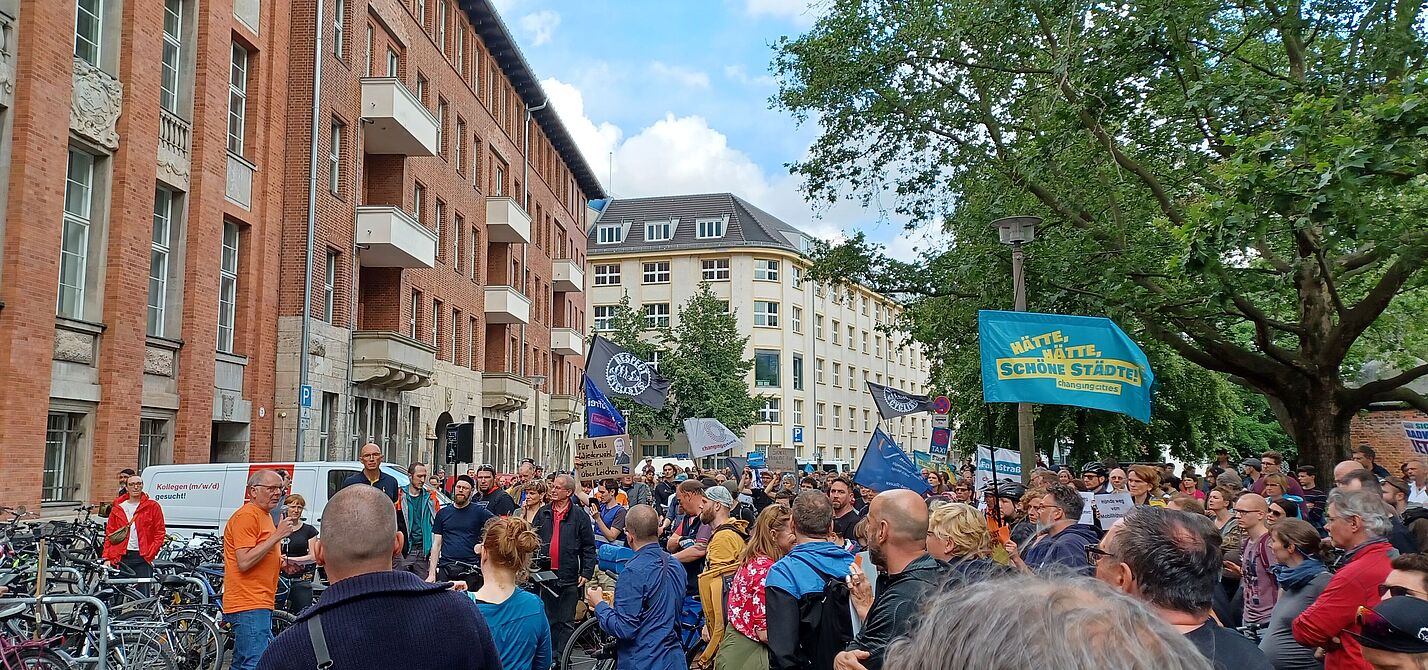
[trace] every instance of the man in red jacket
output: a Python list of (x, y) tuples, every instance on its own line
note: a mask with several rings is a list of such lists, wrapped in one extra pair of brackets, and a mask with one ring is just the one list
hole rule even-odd
[(123, 567), (137, 578), (152, 578), (152, 564), (164, 542), (166, 531), (163, 513), (159, 504), (142, 491), (143, 482), (140, 475), (131, 474), (125, 482), (126, 492), (114, 500), (106, 524), (106, 537), (102, 551), (103, 558), (110, 564)]
[(1334, 576), (1316, 601), (1292, 622), (1293, 637), (1304, 646), (1325, 648), (1325, 670), (1370, 670), (1371, 666), (1364, 660), (1359, 642), (1347, 633), (1361, 633), (1356, 617), (1359, 607), (1372, 607), (1380, 601), (1378, 589), (1391, 570), (1389, 554), (1391, 546), (1384, 537), (1393, 525), (1388, 510), (1378, 495), (1370, 491), (1346, 491), (1335, 489), (1329, 496), (1325, 517), (1326, 529), (1333, 544), (1347, 552)]

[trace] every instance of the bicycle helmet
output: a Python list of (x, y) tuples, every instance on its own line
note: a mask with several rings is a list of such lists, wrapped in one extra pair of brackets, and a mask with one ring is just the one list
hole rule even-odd
[(994, 491), (994, 495), (999, 498), (1009, 499), (1013, 501), (1020, 501), (1026, 492), (1025, 486), (1021, 483), (1009, 480), (1004, 480), (996, 484)]
[(1109, 470), (1103, 463), (1094, 461), (1084, 465), (1081, 470), (1081, 474), (1093, 474), (1100, 477), (1105, 478), (1109, 476)]

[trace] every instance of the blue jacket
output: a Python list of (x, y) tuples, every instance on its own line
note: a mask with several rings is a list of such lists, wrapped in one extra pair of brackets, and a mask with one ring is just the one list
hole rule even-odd
[[(502, 670), (488, 625), (467, 595), (450, 590), (450, 583), (430, 584), (407, 572), (386, 571), (364, 574), (337, 581), (324, 592), (319, 602), (301, 612), (296, 622), (274, 640), (259, 661), (258, 670), (310, 670), (317, 666), (306, 622), (317, 613), (334, 667), (346, 670), (385, 670), (391, 668), (439, 668), (443, 670)], [(444, 644), (445, 640), (461, 640), (461, 644)]]
[(1085, 546), (1099, 542), (1099, 534), (1094, 526), (1082, 524), (1073, 524), (1054, 535), (1042, 539), (1025, 552), (1023, 559), (1026, 564), (1038, 572), (1056, 568), (1086, 575), (1092, 574), (1093, 566), (1087, 561)]
[(532, 593), (518, 588), (507, 601), (497, 604), (476, 600), (476, 605), (484, 617), (493, 634), (503, 670), (548, 670), (552, 664), (551, 631), (541, 598)]
[(595, 611), (601, 628), (616, 639), (616, 670), (688, 670), (678, 630), (678, 621), (686, 589), (685, 567), (654, 542), (641, 547), (628, 562), (616, 583), (614, 608), (604, 602), (598, 604)]
[[(831, 670), (833, 655), (842, 650), (852, 638), (851, 619), (846, 589), (840, 582), (849, 575), (854, 555), (832, 542), (817, 541), (799, 544), (771, 567), (765, 583), (768, 653), (771, 670)], [(831, 579), (839, 582), (835, 587), (836, 593), (824, 593)]]

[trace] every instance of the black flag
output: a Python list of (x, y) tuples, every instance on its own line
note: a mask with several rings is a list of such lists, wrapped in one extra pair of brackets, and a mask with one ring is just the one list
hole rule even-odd
[(587, 362), (586, 374), (592, 383), (607, 396), (624, 396), (658, 411), (664, 407), (671, 385), (669, 380), (659, 375), (650, 364), (634, 354), (616, 345), (597, 334), (593, 339)]
[(909, 394), (894, 388), (870, 382), (865, 383), (875, 402), (882, 418), (889, 419), (900, 416), (922, 412), (928, 412), (932, 410), (932, 402), (927, 396)]

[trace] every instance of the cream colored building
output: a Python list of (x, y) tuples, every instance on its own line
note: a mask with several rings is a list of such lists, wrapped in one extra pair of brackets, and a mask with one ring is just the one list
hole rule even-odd
[[(880, 418), (865, 382), (883, 383), (918, 395), (926, 391), (928, 363), (916, 346), (904, 344), (881, 329), (898, 313), (894, 301), (860, 286), (830, 287), (802, 280), (810, 236), (730, 193), (611, 200), (588, 232), (588, 327), (599, 332), (625, 292), (653, 327), (674, 323), (679, 310), (703, 281), (736, 312), (740, 332), (751, 334), (747, 354), (756, 360), (748, 381), (754, 393), (769, 396), (761, 420), (746, 431), (737, 455), (769, 446), (796, 446), (798, 462), (854, 470)], [(882, 421), (883, 430), (907, 451), (926, 450), (931, 433), (930, 415), (922, 414)], [(639, 439), (641, 456), (659, 456), (689, 451), (682, 434), (671, 444), (659, 436)]]

